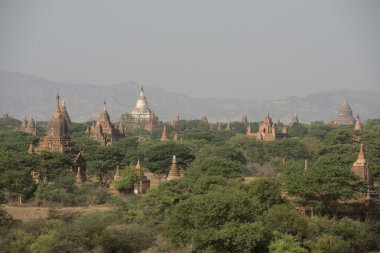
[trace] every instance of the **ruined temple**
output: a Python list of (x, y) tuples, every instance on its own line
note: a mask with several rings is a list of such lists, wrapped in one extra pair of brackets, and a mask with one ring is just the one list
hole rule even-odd
[(140, 164), (140, 161), (139, 158), (135, 167), (135, 170), (138, 177), (138, 181), (135, 183), (134, 188), (134, 193), (139, 194), (143, 194), (147, 191), (146, 190), (150, 188), (150, 180), (145, 176)]
[(86, 181), (86, 161), (81, 152), (78, 152), (78, 153), (75, 157), (72, 170), (74, 174), (76, 174), (77, 181), (79, 176), (82, 183)]
[(348, 103), (348, 101), (347, 97), (346, 97), (343, 102), (342, 106), (338, 114), (338, 116), (336, 120), (333, 123), (337, 125), (354, 125), (355, 121), (354, 117), (353, 116), (352, 111)]
[(68, 126), (66, 121), (62, 115), (60, 107), (59, 99), (59, 95), (57, 93), (55, 104), (55, 110), (53, 114), (48, 123), (47, 135), (45, 136), (40, 145), (36, 151), (39, 152), (43, 151), (50, 152), (71, 153), (73, 150), (73, 143), (72, 143), (68, 133)]

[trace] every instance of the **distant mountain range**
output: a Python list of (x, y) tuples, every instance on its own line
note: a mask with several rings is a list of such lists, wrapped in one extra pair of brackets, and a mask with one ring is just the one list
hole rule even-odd
[[(355, 115), (359, 113), (363, 121), (369, 118), (380, 118), (380, 95), (372, 92), (365, 91), (341, 90), (316, 93), (305, 97), (291, 97), (275, 100), (204, 98), (194, 98), (178, 93), (165, 91), (164, 89), (146, 86), (144, 90), (150, 107), (159, 117), (163, 121), (173, 120), (178, 111), (181, 119), (198, 119), (205, 113), (209, 120), (215, 122), (239, 121), (246, 112), (249, 121), (261, 121), (268, 112), (276, 122), (279, 118), (283, 123), (288, 123), (293, 113), (297, 112), (300, 121), (306, 123), (319, 120), (328, 121), (335, 119), (345, 97), (349, 97), (349, 103)], [(80, 122), (98, 118), (99, 114), (103, 107), (103, 101), (107, 100), (107, 109), (113, 121), (117, 121), (120, 115), (133, 110), (141, 87), (133, 81), (106, 86), (97, 86), (90, 84), (75, 84), (52, 81), (26, 74), (0, 71), (0, 114), (7, 112), (10, 116), (20, 119), (25, 113), (28, 117), (31, 113), (36, 121), (48, 120), (54, 109), (54, 102), (58, 86), (61, 99), (65, 100), (67, 109), (72, 120)]]

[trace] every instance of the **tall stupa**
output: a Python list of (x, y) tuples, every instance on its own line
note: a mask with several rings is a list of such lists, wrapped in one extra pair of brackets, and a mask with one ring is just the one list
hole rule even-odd
[(148, 108), (148, 103), (144, 93), (144, 91), (143, 87), (142, 87), (138, 98), (136, 104), (135, 108), (130, 114), (137, 124), (138, 123), (142, 122), (146, 122), (150, 119), (151, 113), (151, 111), (149, 107)]
[(60, 106), (59, 100), (59, 96), (57, 93), (55, 104), (55, 110), (51, 118), (48, 123), (47, 136), (45, 136), (40, 145), (36, 151), (38, 152), (43, 151), (50, 152), (71, 153), (73, 150), (73, 143), (72, 143), (68, 133), (68, 126), (66, 121), (61, 111)]
[(347, 97), (346, 97), (343, 102), (342, 106), (338, 114), (338, 116), (336, 120), (335, 119), (334, 124), (339, 125), (354, 125), (355, 121), (355, 120), (353, 116), (352, 111), (348, 103), (348, 101)]

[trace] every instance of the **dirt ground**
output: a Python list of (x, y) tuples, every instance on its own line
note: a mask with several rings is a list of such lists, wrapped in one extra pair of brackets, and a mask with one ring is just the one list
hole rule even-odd
[[(43, 207), (23, 206), (15, 206), (1, 205), (1, 209), (2, 208), (14, 218), (17, 219), (24, 221), (22, 222), (28, 221), (34, 219), (43, 218), (47, 218), (49, 209), (51, 208), (47, 207)], [(99, 205), (101, 206), (78, 207), (66, 207), (56, 208), (56, 210), (63, 213), (86, 212), (105, 211), (112, 210), (112, 207), (108, 206), (103, 206)]]

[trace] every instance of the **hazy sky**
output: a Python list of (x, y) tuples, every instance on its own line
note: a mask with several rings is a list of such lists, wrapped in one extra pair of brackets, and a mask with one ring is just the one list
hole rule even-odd
[(154, 86), (196, 97), (262, 98), (267, 99), (297, 95), (301, 96), (320, 91), (347, 88), (380, 92), (380, 1), (321, 0), (309, 1), (301, 0), (226, 1), (218, 0), (182, 1), (178, 0), (126, 1), (62, 0), (30, 1), (0, 0), (0, 70), (28, 73), (56, 81), (89, 83), (104, 85), (134, 80), (147, 86)]

